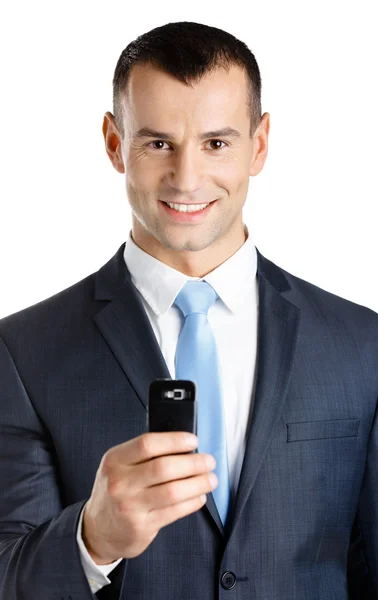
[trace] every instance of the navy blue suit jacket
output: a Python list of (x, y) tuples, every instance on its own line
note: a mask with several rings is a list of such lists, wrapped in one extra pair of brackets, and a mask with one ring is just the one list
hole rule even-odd
[[(112, 583), (100, 590), (95, 597), (110, 600), (231, 600), (376, 600), (378, 596), (378, 314), (371, 309), (343, 299), (293, 275), (266, 259), (257, 249), (259, 305), (257, 373), (253, 412), (236, 501), (227, 527), (223, 529), (211, 493), (204, 508), (161, 529), (152, 544), (138, 557), (122, 560), (110, 576)], [(83, 570), (76, 540), (76, 529), (81, 508), (90, 495), (100, 460), (108, 449), (145, 432), (148, 389), (151, 380), (170, 376), (147, 316), (124, 262), (124, 244), (100, 270), (60, 293), (0, 320), (0, 600), (88, 600), (93, 597)]]

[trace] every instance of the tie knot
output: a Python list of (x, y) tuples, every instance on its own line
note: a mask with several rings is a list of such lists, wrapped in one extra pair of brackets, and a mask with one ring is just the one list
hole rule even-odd
[(210, 284), (205, 281), (187, 281), (175, 299), (174, 303), (182, 312), (185, 318), (188, 314), (195, 313), (202, 313), (207, 315), (209, 309), (218, 297), (218, 295)]

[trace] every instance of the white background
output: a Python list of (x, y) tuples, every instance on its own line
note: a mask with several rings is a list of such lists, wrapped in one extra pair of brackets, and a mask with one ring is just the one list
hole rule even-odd
[(116, 1), (14, 2), (3, 3), (0, 13), (1, 106), (0, 249), (0, 318), (51, 296), (99, 269), (127, 238), (132, 223), (124, 185), (124, 176), (115, 172), (105, 152), (101, 128), (104, 113), (112, 108), (112, 77), (118, 57), (129, 42), (150, 29), (174, 21), (195, 21), (225, 29), (246, 43), (257, 58), (262, 78), (262, 110), (271, 114), (268, 158), (260, 175), (252, 177), (243, 216), (257, 248), (270, 260), (292, 273), (338, 295), (378, 311), (377, 159), (378, 121), (376, 2), (266, 0), (257, 2), (139, 2)]

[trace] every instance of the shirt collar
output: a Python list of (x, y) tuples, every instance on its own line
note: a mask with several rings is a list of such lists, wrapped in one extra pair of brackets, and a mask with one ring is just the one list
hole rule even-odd
[(170, 308), (181, 289), (188, 280), (205, 280), (211, 285), (229, 310), (235, 313), (239, 311), (244, 304), (254, 298), (255, 288), (255, 280), (257, 273), (257, 253), (250, 234), (246, 225), (244, 225), (247, 238), (243, 245), (232, 256), (208, 274), (201, 278), (188, 276), (153, 257), (140, 248), (134, 241), (130, 231), (124, 251), (124, 259), (133, 283), (157, 316), (165, 314)]

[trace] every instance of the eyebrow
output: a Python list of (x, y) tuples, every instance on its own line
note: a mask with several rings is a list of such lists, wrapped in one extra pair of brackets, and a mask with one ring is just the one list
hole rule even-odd
[[(218, 130), (214, 130), (203, 133), (198, 136), (198, 140), (202, 141), (208, 138), (226, 137), (241, 138), (241, 133), (235, 129), (231, 127), (227, 126)], [(173, 139), (175, 135), (168, 133), (164, 132), (160, 132), (146, 127), (142, 127), (133, 135), (134, 139), (148, 137), (156, 138), (167, 141)]]

